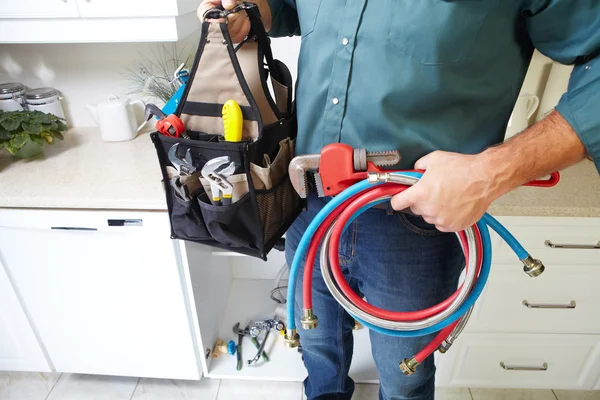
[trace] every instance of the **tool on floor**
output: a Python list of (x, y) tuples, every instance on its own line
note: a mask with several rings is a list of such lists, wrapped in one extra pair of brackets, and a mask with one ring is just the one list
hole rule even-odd
[(235, 355), (237, 349), (236, 344), (233, 340), (230, 340), (227, 345), (227, 350), (230, 355)]
[(233, 332), (238, 334), (238, 342), (236, 348), (236, 352), (235, 352), (237, 359), (236, 370), (239, 371), (241, 370), (243, 366), (242, 357), (242, 343), (244, 335), (242, 335), (244, 334), (239, 332), (239, 323), (236, 323), (233, 328)]
[(227, 180), (235, 171), (236, 167), (234, 162), (227, 156), (222, 156), (209, 160), (204, 166), (201, 171), (202, 176), (209, 181), (212, 194), (211, 199), (212, 205), (230, 205), (233, 197), (233, 185)]
[(219, 358), (220, 356), (224, 354), (228, 354), (228, 348), (226, 344), (224, 343), (222, 339), (217, 339), (217, 340), (213, 349), (212, 354), (212, 358), (215, 359)]
[(185, 133), (186, 129), (182, 120), (177, 116), (173, 114), (167, 115), (159, 108), (153, 104), (147, 104), (145, 108), (145, 118), (148, 122), (153, 116), (159, 118), (155, 126), (158, 132), (168, 137), (190, 139), (190, 137)]
[(168, 158), (173, 167), (177, 170), (180, 175), (191, 175), (195, 173), (197, 169), (193, 164), (193, 161), (191, 153), (191, 149), (187, 148), (183, 159), (178, 155), (179, 143), (176, 143), (169, 149), (168, 154)]
[[(313, 329), (317, 327), (317, 316), (313, 313), (312, 298), (312, 277), (315, 261), (320, 249), (320, 268), (326, 285), (334, 298), (356, 321), (374, 331), (395, 337), (416, 337), (438, 332), (433, 340), (419, 352), (410, 358), (405, 358), (400, 364), (400, 370), (407, 375), (413, 374), (420, 363), (437, 349), (447, 350), (465, 326), (471, 310), (484, 287), (490, 272), (492, 251), (489, 227), (496, 231), (513, 250), (524, 265), (524, 272), (533, 277), (539, 276), (545, 268), (541, 261), (534, 259), (500, 223), (487, 213), (474, 225), (456, 234), (465, 255), (466, 264), (464, 281), (453, 295), (439, 304), (424, 310), (408, 312), (399, 312), (378, 308), (368, 303), (353, 291), (345, 279), (340, 266), (339, 255), (340, 238), (346, 226), (359, 215), (371, 207), (388, 201), (394, 195), (406, 190), (419, 181), (423, 175), (421, 171), (388, 171), (378, 168), (382, 165), (390, 165), (399, 160), (399, 155), (394, 152), (371, 154), (362, 150), (357, 151), (344, 144), (332, 144), (323, 148), (320, 155), (297, 156), (290, 165), (290, 175), (294, 187), (303, 198), (307, 196), (306, 171), (318, 172), (317, 188), (320, 196), (335, 196), (315, 217), (305, 231), (297, 247), (289, 275), (287, 298), (287, 327), (283, 343), (290, 348), (298, 347), (299, 339), (295, 323), (295, 298), (297, 279), (303, 263), (303, 313), (301, 324), (303, 329)], [(555, 171), (550, 179), (528, 182), (526, 186), (552, 187), (557, 184), (561, 176)]]
[(259, 343), (258, 339), (250, 334), (250, 330), (248, 324), (243, 330), (239, 328), (240, 323), (236, 323), (236, 325), (234, 325), (233, 330), (234, 334), (242, 334), (242, 335), (250, 337), (252, 343), (259, 352), (258, 354), (262, 357), (265, 362), (269, 362), (269, 359), (261, 344)]
[(267, 330), (264, 336), (263, 341), (258, 350), (256, 354), (251, 360), (247, 360), (247, 365), (251, 366), (252, 365), (256, 363), (260, 359), (261, 355), (265, 354), (266, 355), (264, 352), (264, 348), (267, 342), (270, 332), (270, 330)]
[(243, 118), (242, 111), (238, 103), (234, 100), (227, 100), (222, 107), (222, 116), (224, 127), (224, 139), (228, 142), (239, 142), (242, 140), (243, 126)]

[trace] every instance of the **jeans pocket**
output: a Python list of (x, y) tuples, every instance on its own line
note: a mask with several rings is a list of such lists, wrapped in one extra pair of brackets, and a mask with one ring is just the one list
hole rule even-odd
[(395, 214), (401, 223), (409, 230), (417, 234), (424, 236), (435, 236), (442, 235), (445, 233), (436, 229), (435, 225), (427, 223), (422, 217), (413, 215), (407, 214), (403, 212), (396, 212)]
[(387, 40), (395, 47), (407, 54), (420, 63), (426, 65), (437, 65), (468, 60), (475, 46), (478, 35), (488, 11), (495, 2), (484, 0), (394, 0), (391, 20)]

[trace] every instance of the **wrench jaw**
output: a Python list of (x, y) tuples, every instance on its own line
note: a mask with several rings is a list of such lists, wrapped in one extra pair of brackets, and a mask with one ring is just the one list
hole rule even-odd
[(292, 185), (301, 198), (306, 198), (308, 194), (307, 172), (318, 172), (320, 160), (320, 155), (304, 155), (302, 156), (298, 156), (292, 159), (288, 168), (289, 175)]

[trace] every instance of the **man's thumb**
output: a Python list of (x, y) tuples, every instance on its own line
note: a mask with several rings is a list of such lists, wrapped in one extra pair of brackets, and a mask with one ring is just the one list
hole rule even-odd
[(222, 6), (227, 10), (234, 8), (236, 4), (236, 1), (234, 0), (222, 0)]

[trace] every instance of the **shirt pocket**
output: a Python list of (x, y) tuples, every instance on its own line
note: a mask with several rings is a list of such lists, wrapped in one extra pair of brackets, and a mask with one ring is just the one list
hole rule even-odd
[(296, 0), (297, 13), (298, 15), (300, 25), (301, 37), (303, 38), (307, 36), (312, 33), (315, 27), (316, 21), (318, 15), (322, 0)]
[(394, 0), (391, 22), (387, 38), (388, 42), (420, 63), (426, 65), (437, 65), (468, 60), (476, 43), (478, 36), (491, 4), (495, 1), (482, 0)]

